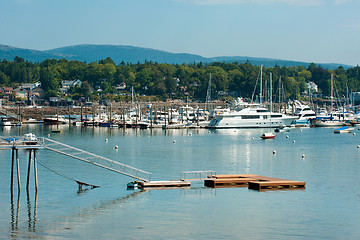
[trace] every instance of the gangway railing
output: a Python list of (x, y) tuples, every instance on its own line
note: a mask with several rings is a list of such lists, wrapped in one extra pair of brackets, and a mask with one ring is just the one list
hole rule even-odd
[(202, 180), (211, 178), (215, 178), (216, 176), (216, 171), (211, 170), (208, 170), (204, 171), (184, 171), (180, 172), (180, 180), (183, 181), (191, 181)]
[(0, 137), (0, 149), (9, 149), (13, 148), (22, 149), (39, 149), (44, 148), (44, 138), (42, 137), (38, 137), (33, 139), (22, 136), (10, 136), (8, 137)]
[(53, 140), (52, 139), (44, 138), (44, 148), (50, 150), (79, 160), (90, 164), (110, 170), (142, 181), (148, 182), (151, 178), (151, 173), (129, 166), (112, 160), (89, 152), (67, 145)]

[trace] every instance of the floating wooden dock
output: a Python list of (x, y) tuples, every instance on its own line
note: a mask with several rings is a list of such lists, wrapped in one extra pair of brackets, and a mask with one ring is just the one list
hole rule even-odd
[(296, 181), (286, 180), (275, 180), (271, 181), (263, 181), (253, 182), (255, 181), (249, 182), (248, 187), (249, 189), (260, 190), (268, 190), (285, 189), (304, 188), (305, 188), (305, 182)]
[(218, 188), (221, 187), (246, 187), (246, 185), (249, 189), (260, 190), (269, 190), (286, 189), (305, 188), (305, 182), (288, 180), (257, 175), (249, 174), (234, 174), (232, 175), (209, 175), (208, 178), (204, 180), (204, 185), (208, 187)]
[(191, 182), (185, 181), (151, 181), (147, 182), (138, 182), (139, 186), (142, 188), (166, 188), (183, 187), (189, 187), (191, 186)]

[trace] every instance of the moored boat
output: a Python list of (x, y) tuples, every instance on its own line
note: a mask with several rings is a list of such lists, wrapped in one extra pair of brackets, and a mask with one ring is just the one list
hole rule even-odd
[(276, 134), (274, 134), (270, 132), (266, 133), (263, 133), (261, 137), (263, 139), (272, 139), (276, 137)]
[(12, 123), (6, 118), (1, 118), (0, 122), (0, 126), (12, 126)]
[(27, 145), (36, 145), (38, 142), (38, 140), (35, 134), (31, 133), (27, 133), (29, 134), (24, 134), (22, 141)]
[(50, 124), (48, 125), (55, 124), (65, 124), (69, 122), (63, 117), (58, 116), (58, 117), (56, 116), (54, 117), (48, 117), (43, 119), (45, 125), (46, 124)]
[(353, 131), (355, 129), (347, 126), (345, 126), (334, 130), (334, 133), (349, 133)]
[(213, 128), (217, 129), (224, 128), (275, 128), (285, 126), (290, 126), (291, 124), (297, 117), (293, 116), (289, 116), (281, 113), (277, 113), (271, 112), (267, 109), (256, 104), (248, 104), (240, 110), (234, 110), (217, 115), (214, 120), (213, 118), (207, 127), (208, 128)]
[(277, 128), (273, 131), (278, 132), (289, 132), (291, 128), (289, 127), (283, 126), (278, 128)]
[(313, 124), (315, 127), (335, 127), (344, 126), (345, 122), (339, 121), (330, 121), (332, 120), (326, 121), (322, 120), (320, 121), (316, 120)]
[(137, 186), (139, 186), (137, 181), (130, 181), (132, 182), (127, 183), (127, 188), (130, 189), (135, 189), (139, 187)]

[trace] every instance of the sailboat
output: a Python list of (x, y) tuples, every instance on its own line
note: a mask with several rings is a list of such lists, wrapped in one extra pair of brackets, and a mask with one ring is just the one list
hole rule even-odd
[(333, 74), (331, 74), (331, 103), (330, 116), (330, 120), (326, 120), (322, 119), (323, 120), (317, 120), (314, 122), (314, 126), (319, 127), (334, 127), (343, 126), (344, 124), (344, 122), (339, 120), (338, 121), (334, 120), (333, 115)]

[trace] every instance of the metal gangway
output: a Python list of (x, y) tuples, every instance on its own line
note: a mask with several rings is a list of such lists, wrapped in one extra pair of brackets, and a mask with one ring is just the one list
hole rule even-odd
[(90, 164), (122, 174), (133, 178), (142, 181), (149, 182), (151, 178), (151, 173), (129, 166), (112, 160), (89, 152), (67, 145), (53, 140), (52, 139), (44, 138), (44, 148), (48, 150), (56, 152), (79, 160)]

